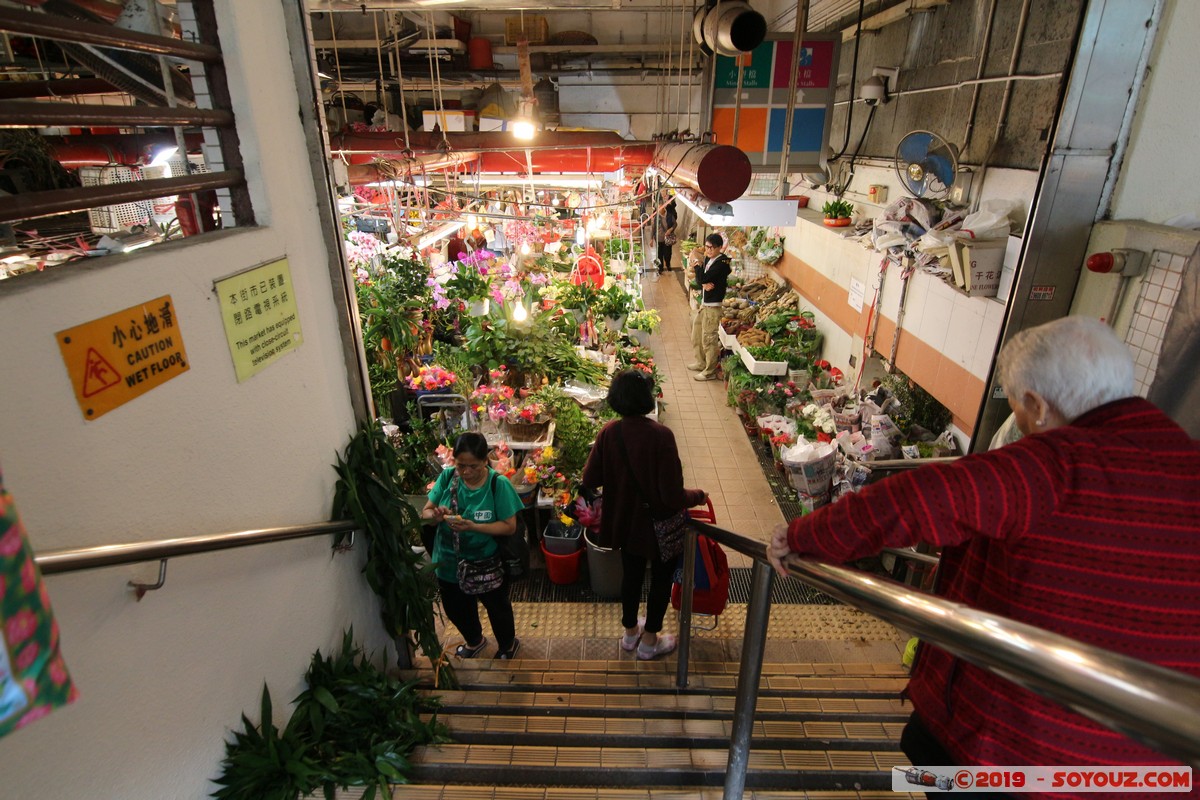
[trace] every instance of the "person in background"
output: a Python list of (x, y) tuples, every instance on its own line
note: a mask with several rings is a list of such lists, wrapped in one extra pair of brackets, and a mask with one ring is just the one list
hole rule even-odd
[(447, 262), (454, 262), (460, 259), (469, 252), (467, 243), (457, 231), (451, 235), (447, 241), (446, 250), (446, 258)]
[(480, 228), (476, 227), (470, 233), (467, 242), (472, 251), (487, 250), (487, 240)]
[(466, 640), (454, 652), (460, 658), (475, 658), (486, 645), (478, 612), (478, 602), (483, 602), (499, 646), (495, 658), (506, 660), (514, 658), (521, 643), (515, 636), (514, 614), (506, 580), (500, 587), (479, 595), (467, 595), (458, 585), (457, 570), (459, 558), (473, 561), (486, 558), (498, 552), (497, 537), (513, 535), (517, 529), (516, 515), (524, 505), (509, 481), (501, 478), (488, 465), (488, 445), (484, 436), (473, 431), (459, 435), (453, 448), (454, 467), (443, 471), (430, 491), (421, 518), (438, 524), (432, 557), (446, 616)]
[(657, 244), (657, 265), (659, 274), (672, 271), (673, 247), (677, 240), (677, 213), (675, 200), (670, 200), (658, 217)]
[(721, 306), (726, 294), (728, 278), (731, 272), (731, 263), (729, 257), (723, 253), (724, 242), (720, 234), (713, 233), (704, 238), (704, 262), (696, 271), (696, 280), (702, 288), (700, 307), (693, 322), (692, 337), (695, 359), (687, 368), (698, 373), (692, 377), (697, 381), (715, 380), (717, 365), (721, 349), (718, 332), (721, 315)]
[[(783, 574), (782, 558), (791, 552), (836, 563), (923, 541), (942, 547), (938, 593), (943, 597), (1126, 655), (1200, 677), (1200, 446), (1151, 403), (1134, 395), (1134, 368), (1129, 350), (1105, 324), (1091, 318), (1067, 317), (1021, 332), (1004, 346), (997, 363), (998, 376), (1023, 437), (998, 449), (889, 478), (777, 530), (767, 551), (771, 563)], [(914, 708), (900, 744), (914, 765), (1163, 765), (1165, 757), (1056, 703), (930, 645), (921, 644), (907, 692)]]
[[(662, 560), (651, 517), (664, 518), (682, 509), (704, 503), (708, 495), (700, 489), (685, 489), (680, 459), (672, 430), (645, 416), (655, 409), (652, 378), (639, 370), (631, 369), (617, 373), (610, 386), (606, 401), (621, 418), (604, 426), (597, 436), (582, 475), (581, 486), (589, 493), (603, 487), (603, 504), (598, 545), (620, 549), (623, 568), (621, 591), (623, 635), (619, 643), (625, 651), (635, 651), (639, 659), (648, 660), (673, 651), (677, 637), (660, 633), (670, 596), (676, 559)], [(638, 614), (647, 563), (651, 574), (645, 618), (639, 619)]]

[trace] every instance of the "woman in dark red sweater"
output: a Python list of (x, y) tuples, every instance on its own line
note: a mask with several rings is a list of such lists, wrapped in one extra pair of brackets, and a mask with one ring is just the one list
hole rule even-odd
[[(684, 489), (681, 463), (672, 430), (644, 416), (654, 410), (653, 384), (649, 376), (637, 370), (627, 370), (614, 376), (607, 398), (609, 404), (622, 418), (605, 426), (598, 435), (583, 472), (582, 485), (590, 491), (603, 487), (604, 496), (599, 545), (620, 549), (624, 573), (621, 588), (623, 636), (620, 643), (626, 651), (636, 651), (639, 659), (647, 660), (672, 651), (677, 643), (673, 635), (659, 635), (669, 600), (676, 559), (662, 560), (652, 524), (654, 518), (665, 518), (682, 509), (703, 503), (708, 495), (701, 489)], [(646, 565), (650, 564), (651, 578), (644, 624), (637, 618)]]

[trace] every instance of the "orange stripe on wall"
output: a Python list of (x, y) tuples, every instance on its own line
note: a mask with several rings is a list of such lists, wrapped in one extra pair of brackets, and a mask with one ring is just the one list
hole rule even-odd
[[(969, 436), (973, 434), (974, 423), (986, 388), (983, 381), (906, 330), (900, 337), (897, 350), (896, 367), (935, 397), (952, 412), (955, 425)], [(781, 261), (774, 267), (798, 293), (847, 334), (866, 337), (869, 314), (869, 306), (858, 312), (848, 305), (848, 291), (790, 252), (785, 252)], [(881, 315), (876, 335), (877, 350), (888, 354), (896, 326), (895, 321)]]

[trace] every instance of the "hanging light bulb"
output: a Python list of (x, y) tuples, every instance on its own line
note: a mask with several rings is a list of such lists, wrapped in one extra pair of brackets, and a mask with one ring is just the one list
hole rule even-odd
[(559, 206), (560, 204), (560, 198), (557, 194), (553, 196), (552, 201), (551, 201), (553, 206)]
[(472, 230), (478, 227), (478, 220), (477, 216), (472, 214), (467, 216), (467, 227)]
[(528, 313), (522, 301), (518, 298), (512, 316), (514, 321), (519, 323), (526, 321), (528, 317)]
[(523, 255), (529, 255), (531, 251), (530, 246), (528, 242), (523, 242), (520, 247), (520, 253)]
[(575, 240), (578, 245), (583, 246), (586, 241), (586, 234), (585, 230), (583, 226), (577, 226), (576, 231)]

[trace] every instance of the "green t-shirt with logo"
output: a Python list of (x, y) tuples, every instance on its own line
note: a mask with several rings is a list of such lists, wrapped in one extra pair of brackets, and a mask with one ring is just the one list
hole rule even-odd
[[(484, 483), (478, 489), (470, 489), (460, 477), (458, 484), (458, 514), (481, 525), (509, 519), (523, 508), (523, 503), (511, 483), (490, 468)], [(457, 583), (457, 562), (459, 557), (465, 560), (478, 560), (494, 554), (498, 548), (497, 537), (473, 531), (459, 532), (459, 552), (455, 553), (454, 532), (444, 522), (438, 526), (432, 558), (438, 579), (453, 583)], [(447, 467), (440, 475), (427, 496), (435, 506), (451, 507), (450, 486), (456, 470)]]

